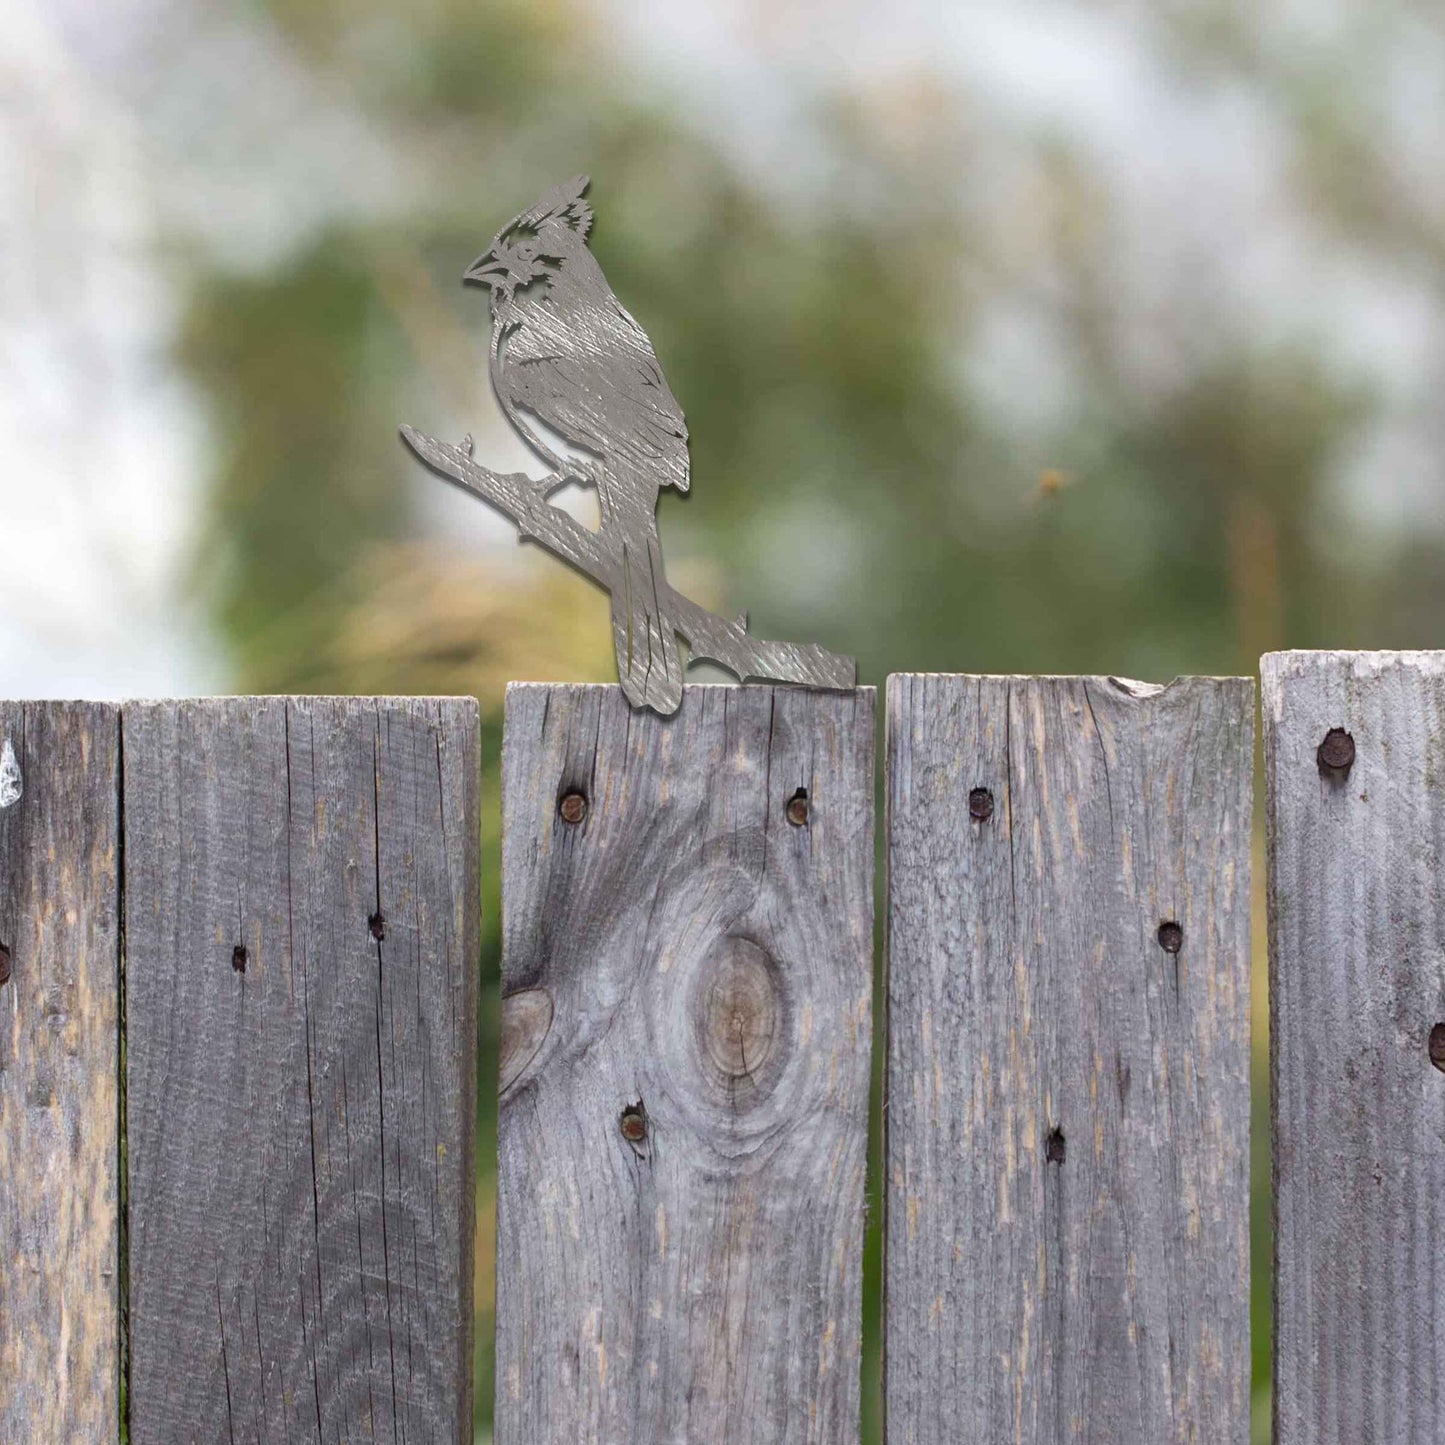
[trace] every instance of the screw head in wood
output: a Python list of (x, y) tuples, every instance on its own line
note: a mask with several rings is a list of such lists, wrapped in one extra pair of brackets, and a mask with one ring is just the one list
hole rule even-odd
[(994, 799), (991, 791), (983, 787), (976, 787), (969, 793), (969, 814), (972, 819), (979, 822), (986, 821), (992, 816), (994, 809)]
[(1317, 763), (1322, 774), (1337, 773), (1347, 773), (1355, 760), (1356, 752), (1354, 740), (1351, 734), (1343, 729), (1337, 727), (1329, 730), (1317, 749)]
[(809, 821), (809, 807), (808, 794), (806, 788), (799, 788), (788, 801), (785, 810), (787, 819), (792, 826), (801, 827), (806, 826)]
[(585, 820), (588, 810), (588, 804), (585, 795), (579, 791), (573, 790), (564, 795), (559, 804), (559, 814), (565, 822), (571, 825), (577, 825)]
[(1181, 951), (1184, 936), (1182, 927), (1177, 921), (1169, 920), (1159, 924), (1157, 936), (1159, 946), (1166, 952), (1172, 954), (1177, 954)]
[(640, 1103), (625, 1107), (620, 1116), (619, 1125), (623, 1138), (633, 1145), (641, 1144), (647, 1137), (647, 1124), (645, 1111)]
[(1431, 1030), (1428, 1041), (1428, 1052), (1431, 1063), (1439, 1070), (1445, 1073), (1445, 1022), (1435, 1024)]
[(12, 966), (11, 951), (7, 945), (0, 944), (0, 987), (5, 986), (10, 980), (12, 972)]

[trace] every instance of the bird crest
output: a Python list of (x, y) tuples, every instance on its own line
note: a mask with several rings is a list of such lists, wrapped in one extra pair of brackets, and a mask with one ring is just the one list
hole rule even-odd
[(524, 229), (538, 232), (548, 221), (560, 220), (585, 240), (593, 224), (593, 212), (584, 195), (590, 184), (590, 177), (580, 175), (548, 191), (531, 207), (516, 218), (502, 235)]

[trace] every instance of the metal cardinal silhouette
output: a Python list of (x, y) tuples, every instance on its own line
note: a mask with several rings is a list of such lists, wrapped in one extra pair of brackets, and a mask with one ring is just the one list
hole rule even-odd
[[(492, 317), (490, 384), (513, 427), (550, 471), (540, 479), (521, 473), (499, 474), (474, 462), (470, 436), (458, 447), (402, 427), (407, 445), (434, 471), (492, 505), (517, 525), (521, 541), (534, 540), (610, 592), (614, 641), (622, 689), (632, 705), (671, 715), (682, 700), (683, 669), (677, 638), (686, 640), (692, 660), (711, 660), (744, 679), (757, 678), (837, 689), (854, 685), (855, 663), (817, 646), (764, 641), (748, 633), (746, 614), (734, 621), (719, 617), (678, 593), (666, 579), (656, 520), (656, 502), (663, 486), (685, 492), (691, 484), (687, 427), (646, 333), (615, 296), (587, 244), (592, 218), (585, 175), (555, 188), (505, 227), (463, 277), (490, 288)], [(596, 488), (601, 516), (600, 530), (589, 531), (547, 499), (570, 480)]]

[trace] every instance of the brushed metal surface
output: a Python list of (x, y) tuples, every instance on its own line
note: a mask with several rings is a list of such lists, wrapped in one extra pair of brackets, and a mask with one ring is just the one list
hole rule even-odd
[[(710, 660), (739, 676), (829, 688), (853, 687), (856, 663), (815, 645), (764, 641), (749, 634), (746, 617), (723, 619), (679, 594), (667, 581), (656, 522), (656, 501), (663, 486), (687, 491), (690, 474), (687, 424), (645, 332), (614, 294), (587, 243), (593, 215), (587, 199), (588, 177), (581, 176), (551, 190), (502, 229), (463, 277), (490, 290), (492, 317), (489, 380), (513, 428), (550, 470), (544, 478), (494, 472), (472, 460), (470, 437), (459, 447), (402, 427), (407, 445), (434, 471), (492, 505), (517, 525), (522, 540), (534, 540), (610, 592), (614, 641), (622, 688), (630, 703), (666, 715), (676, 711), (682, 697), (683, 667), (676, 638), (685, 639), (692, 660)], [(547, 501), (549, 496), (570, 480), (596, 488), (601, 526), (592, 533)]]

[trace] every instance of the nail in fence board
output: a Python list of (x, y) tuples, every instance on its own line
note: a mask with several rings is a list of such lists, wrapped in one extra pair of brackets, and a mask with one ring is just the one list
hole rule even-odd
[(9, 741), (24, 782), (21, 799), (0, 811), (0, 975), (10, 979), (0, 987), (0, 1441), (115, 1441), (119, 1434), (118, 1055), (119, 728), (116, 709), (94, 703), (0, 703), (0, 754)]
[(508, 689), (504, 749), (504, 1042), (501, 1068), (496, 1442), (500, 1445), (576, 1445), (580, 1442), (844, 1442), (858, 1437), (860, 1287), (871, 1008), (873, 693), (690, 687), (675, 718), (631, 712), (617, 686), (514, 686)]
[(472, 699), (236, 699), (130, 705), (124, 710), (130, 1321), (130, 1439), (138, 1445), (196, 1440), (469, 1441), (478, 900), (477, 812), (478, 710)]
[(1105, 678), (1027, 678), (900, 675), (888, 683), (888, 1041), (886, 1244), (886, 1404), (889, 1445), (977, 1442), (1245, 1445), (1249, 1427), (1248, 1238), (1250, 840), (1254, 686), (1246, 679), (1180, 679), (1164, 690)]
[(1276, 1238), (1275, 1416), (1278, 1445), (1403, 1445), (1439, 1441), (1445, 1385), (1445, 1324), (1441, 1324), (1441, 1243), (1445, 1230), (1445, 1034), (1431, 1034), (1445, 1017), (1445, 898), (1439, 873), (1445, 853), (1445, 653), (1290, 653), (1268, 655), (1262, 662), (1270, 855), (1272, 1048)]

